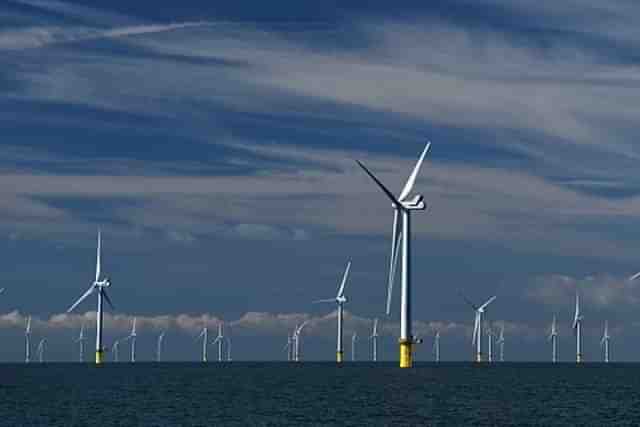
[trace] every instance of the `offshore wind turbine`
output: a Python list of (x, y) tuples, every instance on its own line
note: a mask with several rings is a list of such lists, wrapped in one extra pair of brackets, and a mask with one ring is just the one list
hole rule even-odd
[(101, 272), (101, 233), (99, 230), (98, 235), (98, 239), (96, 259), (96, 272), (94, 281), (89, 288), (67, 311), (67, 313), (72, 311), (85, 299), (92, 294), (97, 292), (98, 297), (98, 301), (96, 317), (96, 347), (95, 360), (96, 364), (101, 364), (104, 360), (104, 349), (102, 341), (103, 331), (103, 300), (107, 302), (112, 309), (114, 308), (106, 290), (111, 284), (110, 280), (106, 277), (102, 279), (100, 278)]
[(351, 351), (352, 361), (356, 361), (356, 344), (358, 340), (358, 337), (356, 332), (355, 331), (352, 335), (351, 340)]
[(287, 361), (292, 361), (293, 359), (293, 343), (294, 341), (293, 334), (291, 335), (287, 334), (287, 343), (283, 349), (287, 351)]
[(163, 343), (165, 335), (165, 331), (162, 331), (159, 335), (157, 340), (156, 357), (156, 361), (161, 363), (162, 359), (162, 355)]
[(461, 294), (464, 300), (474, 309), (475, 313), (474, 331), (473, 332), (472, 345), (476, 345), (476, 355), (475, 362), (482, 362), (482, 338), (483, 316), (486, 311), (487, 307), (496, 299), (496, 296), (493, 296), (480, 306), (477, 306)]
[(119, 346), (120, 340), (118, 339), (116, 340), (115, 340), (112, 346), (113, 357), (113, 361), (115, 362), (119, 362)]
[[(418, 342), (412, 334), (411, 279), (411, 211), (426, 209), (423, 196), (419, 194), (409, 198), (424, 159), (430, 147), (428, 142), (398, 198), (381, 183), (361, 162), (356, 160), (358, 164), (380, 188), (392, 203), (394, 214), (392, 237), (392, 242), (386, 313), (390, 315), (390, 306), (397, 259), (401, 244), (402, 253), (400, 327), (400, 368), (412, 368), (413, 359), (412, 355), (413, 347)], [(402, 231), (398, 230), (401, 225)]]
[(487, 336), (488, 344), (488, 362), (493, 362), (493, 342), (494, 340), (493, 327), (490, 322), (487, 322), (487, 326), (485, 326)]
[(44, 338), (42, 339), (41, 339), (37, 347), (37, 352), (39, 360), (40, 363), (44, 362), (44, 355), (46, 339)]
[(583, 361), (582, 348), (582, 338), (581, 331), (583, 316), (580, 311), (579, 296), (578, 292), (576, 292), (576, 303), (574, 320), (573, 325), (573, 329), (576, 336), (576, 363), (580, 363)]
[(372, 344), (372, 360), (377, 363), (377, 341), (379, 337), (378, 330), (378, 318), (375, 318), (374, 321), (372, 334), (369, 339), (371, 340)]
[(335, 298), (314, 301), (314, 303), (334, 302), (338, 305), (337, 320), (337, 344), (336, 357), (337, 363), (341, 363), (343, 360), (343, 307), (347, 300), (347, 299), (344, 295), (345, 286), (347, 281), (351, 265), (351, 261), (348, 261), (341, 283), (338, 289), (338, 292)]
[(496, 342), (499, 346), (499, 360), (500, 362), (504, 362), (504, 353), (505, 339), (504, 332), (505, 326), (503, 321), (501, 325), (499, 336)]
[(136, 328), (136, 323), (137, 319), (138, 318), (134, 317), (132, 327), (130, 334), (124, 339), (130, 341), (131, 351), (130, 361), (133, 363), (136, 359), (136, 341), (137, 337)]
[(608, 320), (605, 320), (604, 331), (603, 336), (601, 340), (601, 346), (603, 346), (604, 350), (604, 361), (605, 363), (609, 363), (610, 359), (610, 343), (611, 337), (609, 334)]
[(221, 321), (218, 326), (218, 334), (212, 344), (218, 344), (218, 362), (222, 362), (223, 360), (223, 342), (225, 338), (223, 332), (223, 324)]
[(25, 331), (25, 340), (26, 344), (25, 353), (25, 363), (29, 363), (30, 361), (30, 351), (31, 347), (30, 343), (31, 333), (31, 316), (29, 316), (27, 320), (27, 323)]
[(441, 336), (440, 331), (437, 331), (434, 338), (434, 343), (433, 347), (435, 359), (435, 362), (440, 362), (440, 338)]
[(308, 320), (304, 322), (299, 326), (298, 326), (294, 332), (294, 338), (295, 343), (294, 348), (294, 360), (297, 362), (301, 361), (300, 360), (300, 338), (302, 330), (308, 323), (309, 322)]
[(231, 362), (232, 360), (231, 354), (232, 346), (231, 342), (231, 338), (230, 336), (226, 338), (227, 346), (227, 362)]
[(82, 323), (79, 335), (75, 342), (79, 344), (79, 360), (81, 363), (84, 362), (84, 342), (86, 338), (85, 339), (84, 330), (84, 323)]
[(208, 328), (205, 326), (199, 335), (196, 339), (197, 340), (201, 338), (202, 338), (202, 352), (201, 361), (203, 362), (207, 362), (207, 351), (209, 343), (208, 340)]
[(548, 337), (548, 340), (550, 340), (552, 344), (552, 362), (555, 363), (558, 361), (558, 345), (557, 347), (558, 334), (556, 317), (554, 314), (551, 327), (551, 331)]

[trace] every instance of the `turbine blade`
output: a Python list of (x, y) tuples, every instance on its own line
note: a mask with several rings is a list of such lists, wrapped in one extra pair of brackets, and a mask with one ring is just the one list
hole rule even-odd
[(392, 296), (393, 288), (395, 280), (397, 265), (398, 256), (399, 250), (399, 245), (402, 239), (402, 233), (398, 231), (399, 226), (398, 221), (398, 211), (396, 208), (394, 211), (394, 219), (392, 237), (392, 248), (390, 261), (389, 278), (387, 293), (386, 315), (390, 315), (390, 308), (392, 300)]
[(395, 205), (399, 207), (397, 208), (402, 208), (401, 204), (389, 190), (359, 161), (357, 159), (356, 161), (358, 164), (374, 181), (382, 190), (392, 202)]
[(32, 333), (31, 332), (31, 316), (29, 316), (27, 321), (26, 334)]
[(459, 294), (467, 304), (477, 311), (479, 308), (472, 302), (460, 291), (458, 291)]
[(136, 335), (136, 329), (137, 317), (134, 317), (133, 322), (132, 328), (132, 332), (131, 335), (134, 336)]
[(339, 298), (343, 296), (345, 287), (348, 277), (351, 265), (351, 261), (348, 261), (342, 280), (340, 287), (338, 291), (337, 298)]
[(374, 337), (377, 333), (378, 322), (378, 318), (376, 318), (374, 320), (373, 331), (373, 335)]
[(95, 291), (95, 285), (92, 284), (88, 290), (67, 310), (67, 313), (69, 313), (75, 309), (80, 303)]
[(334, 302), (337, 300), (334, 298), (330, 298), (332, 299), (326, 299), (316, 300), (312, 302), (313, 304), (320, 303)]
[(101, 291), (104, 298), (108, 304), (110, 306), (111, 310), (115, 310), (115, 308), (110, 298), (107, 293), (107, 291), (103, 288), (101, 288)]
[(477, 338), (479, 329), (480, 327), (480, 318), (479, 313), (476, 312), (474, 325), (474, 329), (472, 341), (472, 345), (475, 345), (476, 343)]
[(484, 309), (498, 297), (495, 296), (493, 296), (482, 305), (478, 308), (478, 310), (482, 310)]
[(97, 254), (96, 252), (96, 271), (95, 282), (99, 281), (101, 270), (101, 230), (99, 230), (98, 233)]
[(404, 201), (408, 197), (412, 190), (421, 167), (423, 162), (426, 155), (429, 150), (431, 144), (432, 143), (428, 142), (411, 174), (406, 183), (399, 197), (398, 196), (399, 201)]
[(628, 280), (634, 280), (638, 278), (639, 276), (640, 278), (640, 272), (639, 272), (635, 274), (631, 276), (630, 276)]

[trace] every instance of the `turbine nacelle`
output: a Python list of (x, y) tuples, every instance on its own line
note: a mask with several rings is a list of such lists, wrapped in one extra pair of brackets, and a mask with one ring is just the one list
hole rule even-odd
[(424, 201), (424, 196), (422, 195), (415, 195), (414, 197), (410, 199), (405, 201), (405, 200), (401, 201), (402, 205), (403, 208), (407, 210), (424, 210), (426, 209), (426, 205)]
[(341, 296), (336, 298), (336, 302), (340, 305), (342, 305), (348, 301), (346, 297), (345, 296)]

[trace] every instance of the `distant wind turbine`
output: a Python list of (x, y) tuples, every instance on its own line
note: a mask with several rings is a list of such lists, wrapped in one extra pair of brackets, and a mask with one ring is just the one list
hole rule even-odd
[(605, 319), (604, 331), (603, 336), (601, 340), (601, 346), (603, 346), (604, 350), (604, 362), (609, 364), (610, 360), (610, 343), (611, 337), (609, 333), (608, 321), (606, 320)]
[(558, 347), (557, 343), (558, 337), (558, 333), (556, 317), (554, 314), (551, 327), (551, 331), (548, 337), (548, 340), (550, 340), (552, 344), (552, 362), (555, 363), (558, 361)]
[(372, 343), (372, 360), (377, 363), (377, 341), (379, 337), (378, 330), (378, 318), (374, 319), (373, 327), (373, 331), (371, 337), (370, 335), (370, 339)]
[(583, 316), (580, 310), (579, 295), (576, 291), (576, 303), (574, 320), (573, 325), (573, 329), (576, 336), (576, 362), (579, 363), (583, 362), (582, 346), (581, 325), (582, 327)]
[(30, 343), (31, 331), (31, 316), (29, 316), (27, 320), (27, 323), (25, 333), (26, 348), (25, 351), (25, 363), (29, 363), (30, 361), (30, 351), (31, 347)]
[(112, 346), (113, 357), (113, 361), (115, 362), (119, 362), (119, 346), (120, 340), (118, 339), (116, 340), (115, 340)]
[(165, 331), (162, 331), (159, 335), (157, 340), (156, 357), (156, 361), (161, 363), (162, 359), (162, 352), (164, 339), (165, 335)]
[(79, 335), (75, 342), (79, 344), (79, 360), (81, 363), (84, 362), (84, 342), (86, 338), (85, 339), (84, 328), (84, 323), (82, 323)]
[(218, 362), (222, 362), (223, 360), (223, 343), (225, 338), (223, 332), (223, 324), (221, 321), (218, 326), (218, 334), (212, 344), (217, 344), (218, 346)]
[(46, 339), (44, 338), (42, 339), (41, 339), (37, 347), (37, 352), (39, 360), (40, 363), (44, 362), (44, 356)]
[(494, 336), (493, 325), (489, 322), (487, 322), (487, 326), (486, 327), (485, 326), (488, 343), (488, 362), (493, 362), (493, 348)]
[(287, 343), (284, 348), (285, 351), (287, 351), (287, 361), (292, 361), (293, 359), (293, 345), (294, 339), (292, 333), (291, 335), (287, 334)]
[(124, 339), (130, 341), (131, 351), (130, 361), (132, 362), (132, 363), (136, 361), (136, 341), (137, 337), (136, 328), (136, 323), (137, 319), (138, 318), (134, 317), (132, 327), (130, 334)]
[(475, 313), (475, 318), (473, 335), (472, 344), (476, 346), (476, 362), (482, 362), (482, 338), (483, 316), (487, 308), (496, 298), (496, 296), (493, 296), (480, 306), (477, 306), (461, 294), (464, 300), (474, 309)]
[(112, 284), (108, 278), (100, 279), (101, 271), (101, 233), (99, 230), (98, 235), (98, 239), (96, 261), (96, 272), (94, 281), (89, 288), (67, 311), (67, 313), (72, 311), (85, 299), (92, 294), (97, 292), (98, 296), (98, 302), (96, 320), (96, 352), (95, 359), (97, 365), (103, 363), (104, 357), (104, 350), (102, 342), (103, 328), (103, 300), (105, 300), (113, 310), (113, 305), (108, 295), (106, 289)]
[(356, 361), (356, 344), (358, 340), (358, 337), (356, 332), (355, 331), (352, 335), (351, 342), (351, 351), (352, 361)]
[(326, 299), (314, 301), (316, 303), (334, 302), (338, 305), (337, 318), (337, 344), (336, 359), (338, 363), (342, 363), (344, 354), (343, 345), (343, 305), (347, 302), (347, 298), (344, 295), (345, 286), (347, 281), (351, 265), (351, 261), (348, 261), (337, 294), (335, 298)]
[(435, 359), (435, 362), (440, 362), (440, 338), (441, 336), (440, 331), (437, 331), (434, 338), (434, 343), (433, 347)]
[(227, 362), (231, 362), (232, 360), (231, 351), (232, 349), (231, 338), (230, 336), (226, 338), (227, 346)]
[(202, 350), (201, 361), (203, 362), (207, 362), (207, 352), (209, 343), (208, 338), (208, 328), (205, 326), (199, 335), (196, 339), (196, 340), (202, 338)]
[(505, 338), (504, 334), (505, 326), (504, 322), (502, 322), (501, 325), (499, 336), (496, 342), (499, 346), (499, 360), (500, 362), (504, 362), (504, 354)]
[(294, 332), (294, 339), (295, 343), (294, 348), (294, 360), (297, 362), (301, 361), (300, 360), (300, 348), (301, 350), (300, 341), (301, 333), (303, 329), (308, 323), (309, 322), (308, 320), (304, 322), (299, 326), (298, 326)]
[[(413, 359), (412, 355), (413, 347), (417, 342), (412, 333), (411, 284), (411, 211), (426, 209), (423, 196), (419, 194), (410, 198), (416, 180), (425, 157), (430, 147), (428, 142), (398, 198), (379, 181), (360, 161), (355, 161), (378, 186), (391, 201), (394, 213), (389, 279), (387, 297), (387, 315), (390, 315), (390, 308), (392, 292), (398, 253), (402, 250), (401, 291), (400, 324), (400, 368), (412, 368)], [(398, 230), (401, 225), (402, 231)]]

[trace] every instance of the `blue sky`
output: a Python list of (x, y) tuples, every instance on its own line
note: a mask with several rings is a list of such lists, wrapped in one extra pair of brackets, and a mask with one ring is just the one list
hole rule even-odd
[[(416, 186), (425, 197), (430, 210), (415, 215), (415, 317), (418, 331), (427, 338), (440, 328), (450, 344), (450, 358), (469, 359), (472, 315), (459, 298), (457, 288), (477, 300), (498, 294), (490, 319), (506, 322), (514, 359), (546, 359), (545, 334), (554, 312), (564, 323), (568, 351), (575, 286), (583, 292), (590, 359), (599, 359), (598, 338), (605, 318), (619, 339), (617, 357), (633, 360), (637, 350), (631, 339), (639, 332), (634, 310), (640, 296), (639, 286), (624, 279), (638, 268), (635, 225), (640, 208), (635, 124), (638, 120), (638, 6), (631, 1), (599, 2), (460, 1), (412, 2), (399, 7), (383, 2), (258, 5), (248, 2), (225, 4), (197, 1), (175, 3), (11, 0), (0, 5), (0, 245), (4, 260), (0, 280), (8, 290), (2, 297), (0, 328), (8, 343), (0, 359), (20, 359), (20, 331), (25, 314), (37, 315), (40, 334), (51, 336), (52, 357), (68, 357), (68, 341), (93, 305), (83, 305), (78, 316), (58, 316), (88, 285), (92, 276), (96, 229), (104, 229), (105, 268), (112, 278), (116, 312), (107, 327), (110, 340), (125, 333), (131, 316), (139, 315), (148, 340), (166, 326), (186, 345), (172, 351), (173, 358), (197, 357), (184, 349), (198, 329), (224, 319), (233, 324), (238, 358), (250, 358), (249, 342), (264, 341), (265, 358), (279, 358), (284, 334), (302, 319), (311, 318), (309, 358), (333, 358), (331, 307), (311, 306), (310, 300), (332, 296), (347, 258), (353, 260), (349, 310), (354, 316), (349, 326), (366, 335), (371, 319), (383, 313), (391, 215), (388, 203), (352, 160), (361, 159), (398, 192), (427, 139), (434, 144)], [(396, 315), (385, 320), (389, 358), (395, 358)], [(431, 357), (426, 346), (418, 357)]]

